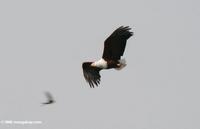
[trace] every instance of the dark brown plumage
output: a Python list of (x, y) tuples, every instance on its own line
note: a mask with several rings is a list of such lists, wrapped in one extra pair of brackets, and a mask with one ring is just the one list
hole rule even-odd
[(122, 26), (117, 29), (105, 40), (104, 44), (104, 48), (103, 55), (102, 57), (106, 60), (119, 60), (123, 55), (126, 45), (126, 43), (127, 39), (133, 35), (133, 32), (128, 31), (132, 28), (127, 27), (129, 26), (124, 27)]
[(85, 62), (82, 64), (83, 72), (85, 79), (93, 89), (95, 84), (97, 87), (99, 83), (100, 85), (100, 79), (101, 77), (99, 73), (101, 69), (109, 69), (113, 68), (120, 69), (126, 66), (125, 61), (126, 60), (121, 60), (121, 56), (123, 56), (125, 50), (127, 39), (129, 39), (133, 34), (133, 32), (130, 32), (131, 27), (130, 29), (128, 26), (124, 27), (122, 26), (118, 28), (105, 40), (104, 45), (104, 49), (102, 59), (98, 61), (94, 62)]

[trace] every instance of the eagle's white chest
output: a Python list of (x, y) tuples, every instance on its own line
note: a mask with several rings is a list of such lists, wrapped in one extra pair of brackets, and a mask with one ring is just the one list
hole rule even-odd
[(106, 69), (108, 65), (106, 61), (105, 60), (101, 58), (101, 59), (92, 63), (91, 65), (97, 67), (104, 69)]

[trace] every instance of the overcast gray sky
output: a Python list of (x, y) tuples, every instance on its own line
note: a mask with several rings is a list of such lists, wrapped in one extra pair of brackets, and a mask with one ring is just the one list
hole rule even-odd
[[(9, 125), (1, 124), (0, 128), (41, 129), (200, 129), (200, 80), (200, 62), (199, 58), (200, 52), (200, 14), (199, 1), (195, 0), (125, 0), (121, 1), (113, 0), (101, 0), (97, 1), (93, 0), (70, 0), (66, 1), (58, 0), (54, 1), (50, 0), (36, 0), (32, 1), (22, 0), (12, 0), (8, 1), (0, 1), (0, 94), (0, 120), (17, 120), (42, 121), (42, 124), (36, 125)], [(127, 67), (120, 71), (110, 70), (101, 72), (102, 78), (101, 86), (92, 90), (83, 78), (81, 65), (83, 61), (92, 61), (101, 58), (103, 47), (103, 42), (115, 29), (121, 25), (130, 26), (135, 35), (128, 40), (127, 46), (124, 55), (127, 61)], [(41, 103), (45, 101), (44, 91), (50, 91), (56, 99), (56, 103), (52, 105), (41, 106)]]

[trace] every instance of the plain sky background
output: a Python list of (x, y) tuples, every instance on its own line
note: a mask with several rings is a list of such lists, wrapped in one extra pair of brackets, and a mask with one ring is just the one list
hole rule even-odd
[[(36, 125), (0, 125), (0, 129), (12, 128), (27, 129), (141, 129), (200, 129), (200, 123), (200, 54), (200, 2), (197, 0), (125, 0), (121, 1), (113, 0), (46, 0), (2, 0), (0, 3), (0, 108), (0, 120), (17, 120), (42, 121), (44, 124)], [(135, 35), (128, 40), (126, 50), (124, 54), (128, 65), (122, 71), (110, 70), (101, 72), (102, 78), (101, 85), (97, 88), (91, 89), (83, 77), (81, 65), (83, 61), (92, 61), (101, 58), (104, 40), (117, 28), (122, 25), (130, 26)], [(48, 91), (52, 93), (57, 102), (53, 105), (41, 106), (41, 103), (46, 101), (43, 91)]]

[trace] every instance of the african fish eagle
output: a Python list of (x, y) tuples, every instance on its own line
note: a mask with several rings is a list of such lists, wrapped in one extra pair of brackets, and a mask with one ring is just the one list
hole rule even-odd
[(100, 79), (101, 77), (99, 72), (103, 69), (109, 69), (114, 68), (118, 70), (119, 70), (125, 67), (126, 65), (125, 59), (121, 59), (121, 55), (122, 57), (125, 49), (127, 39), (129, 39), (133, 34), (133, 32), (128, 31), (132, 28), (129, 28), (129, 26), (123, 27), (125, 26), (122, 26), (118, 28), (104, 41), (104, 49), (102, 58), (100, 60), (93, 62), (86, 62), (82, 63), (83, 73), (85, 79), (89, 84), (91, 88), (94, 88), (94, 83), (97, 87), (99, 83), (100, 85)]

